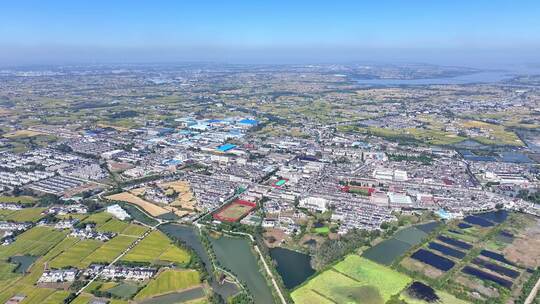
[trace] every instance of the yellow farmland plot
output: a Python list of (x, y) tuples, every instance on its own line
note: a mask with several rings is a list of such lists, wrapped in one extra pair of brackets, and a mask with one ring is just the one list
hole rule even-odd
[(153, 231), (124, 256), (121, 260), (133, 262), (153, 262), (162, 261), (183, 264), (188, 263), (190, 259), (190, 254), (186, 251), (178, 247), (174, 244), (162, 233), (158, 231)]
[(135, 237), (126, 236), (122, 235), (118, 235), (109, 241), (105, 243), (99, 248), (86, 257), (82, 260), (81, 264), (85, 267), (93, 263), (109, 263), (111, 262), (131, 245), (136, 239)]
[(4, 135), (5, 138), (14, 138), (29, 137), (33, 137), (39, 135), (44, 134), (44, 133), (28, 130), (19, 130), (15, 131), (5, 134)]
[(523, 146), (524, 144), (521, 140), (515, 133), (511, 131), (507, 131), (504, 126), (500, 125), (492, 124), (481, 121), (471, 120), (467, 120), (465, 121), (460, 121), (461, 126), (466, 129), (472, 129), (474, 128), (482, 130), (488, 133), (490, 136), (482, 136), (474, 137), (475, 140), (484, 144), (503, 145)]
[(80, 268), (84, 267), (82, 261), (105, 243), (95, 240), (81, 240), (75, 244), (75, 245), (63, 252), (49, 263), (49, 266), (53, 268), (62, 268), (70, 266), (73, 267)]
[(122, 201), (136, 205), (140, 207), (153, 216), (157, 216), (165, 214), (171, 212), (164, 208), (146, 201), (142, 199), (135, 195), (128, 192), (119, 193), (105, 197), (110, 200)]
[(47, 208), (22, 208), (24, 209), (14, 211), (10, 210), (1, 210), (4, 211), (9, 211), (6, 213), (0, 214), (0, 220), (6, 220), (20, 222), (36, 222), (45, 216), (42, 212)]
[(6, 259), (14, 255), (31, 255), (38, 256), (46, 253), (63, 239), (67, 234), (67, 232), (61, 231), (46, 227), (37, 226), (23, 233), (17, 237), (15, 242), (7, 246), (2, 246), (0, 253), (0, 259)]
[(148, 229), (149, 228), (139, 225), (134, 224), (130, 224), (119, 234), (130, 236), (138, 236), (136, 237), (143, 235)]
[(113, 217), (112, 215), (106, 212), (99, 212), (101, 213), (96, 213), (91, 215), (84, 220), (83, 223), (86, 223), (91, 222), (95, 223), (99, 226), (106, 223), (107, 222)]
[(178, 270), (168, 269), (163, 271), (135, 296), (135, 299), (143, 299), (159, 295), (181, 290), (195, 286), (200, 284), (200, 274), (195, 270)]

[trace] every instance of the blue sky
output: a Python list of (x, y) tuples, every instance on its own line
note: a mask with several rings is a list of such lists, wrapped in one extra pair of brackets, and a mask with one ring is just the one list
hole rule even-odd
[(540, 1), (462, 0), (342, 1), (338, 0), (318, 1), (259, 1), (255, 0), (247, 1), (176, 1), (102, 0), (36, 1), (3, 1), (0, 5), (0, 64), (64, 62), (180, 61), (279, 62), (314, 61), (329, 62), (376, 60), (452, 61), (503, 60), (537, 61), (540, 50)]

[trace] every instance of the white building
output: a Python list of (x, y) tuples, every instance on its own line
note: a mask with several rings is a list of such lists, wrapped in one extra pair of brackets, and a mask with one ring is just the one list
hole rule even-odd
[(316, 211), (323, 212), (327, 211), (327, 206), (328, 202), (325, 198), (317, 197), (307, 197), (302, 199), (301, 199), (298, 206), (302, 208), (307, 208), (305, 209)]

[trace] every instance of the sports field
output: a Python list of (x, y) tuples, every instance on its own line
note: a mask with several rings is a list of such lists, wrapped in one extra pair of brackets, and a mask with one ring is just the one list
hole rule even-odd
[(329, 231), (330, 233), (330, 228), (328, 226), (324, 226), (322, 227), (318, 227), (313, 229), (315, 233), (322, 235), (328, 235)]
[(230, 222), (235, 222), (237, 221), (246, 215), (252, 210), (256, 207), (256, 204), (252, 202), (240, 200), (236, 200), (231, 203), (223, 207), (218, 212), (213, 215), (214, 218), (221, 221)]
[(167, 269), (159, 274), (156, 278), (152, 279), (149, 284), (138, 293), (134, 298), (137, 300), (143, 299), (188, 288), (198, 285), (200, 282), (200, 274), (195, 270), (179, 270)]
[(329, 303), (329, 299), (337, 303), (351, 303), (384, 304), (394, 295), (397, 295), (413, 280), (407, 276), (391, 269), (356, 255), (350, 255), (330, 269), (325, 271), (309, 281), (304, 285), (298, 289), (294, 290), (291, 295), (295, 303), (299, 304), (304, 303)]

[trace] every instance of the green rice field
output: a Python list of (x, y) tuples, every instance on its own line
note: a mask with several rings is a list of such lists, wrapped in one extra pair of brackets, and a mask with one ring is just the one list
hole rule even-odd
[(112, 215), (106, 212), (99, 212), (101, 213), (96, 213), (91, 215), (84, 220), (83, 223), (86, 223), (91, 222), (96, 223), (98, 227), (99, 227), (104, 224), (108, 221), (113, 217)]
[[(468, 304), (469, 302), (459, 299), (448, 293), (441, 291), (437, 290), (435, 294), (439, 297), (439, 301), (436, 303), (443, 304)], [(429, 302), (409, 296), (405, 290), (400, 296), (400, 299), (404, 301), (408, 304), (429, 304)]]
[(135, 296), (135, 299), (139, 300), (184, 289), (198, 285), (200, 282), (200, 277), (198, 272), (194, 270), (177, 270), (169, 269), (162, 272)]
[(81, 268), (85, 265), (81, 262), (105, 243), (95, 240), (80, 240), (76, 244), (53, 259), (49, 264), (50, 267), (59, 269), (70, 266), (72, 267)]
[(14, 255), (28, 255), (39, 256), (46, 253), (66, 236), (67, 232), (59, 231), (52, 228), (37, 226), (23, 233), (17, 237), (15, 242), (7, 246), (3, 246), (0, 251), (0, 259), (6, 259)]
[(35, 203), (37, 199), (33, 197), (29, 196), (17, 196), (13, 197), (9, 196), (0, 196), (0, 203), (11, 203), (30, 204)]
[(129, 224), (119, 220), (113, 218), (100, 225), (98, 225), (97, 230), (101, 232), (109, 232), (120, 233), (124, 230), (126, 229)]
[(45, 215), (41, 213), (47, 208), (24, 208), (20, 210), (3, 210), (0, 214), (0, 220), (6, 221), (27, 222), (36, 222), (43, 218)]
[(148, 262), (153, 263), (159, 261), (163, 261), (184, 264), (189, 262), (190, 258), (190, 254), (185, 250), (178, 247), (174, 244), (162, 233), (158, 231), (153, 231), (122, 258), (122, 260), (132, 262)]
[(118, 235), (109, 241), (104, 243), (103, 245), (84, 258), (80, 265), (87, 266), (93, 263), (110, 263), (135, 241), (134, 237), (125, 236), (123, 235)]
[(101, 232), (111, 232), (123, 235), (139, 237), (149, 229), (141, 225), (131, 224), (127, 223), (114, 218), (113, 218), (97, 226), (97, 230)]
[(102, 289), (108, 292), (117, 297), (123, 298), (124, 299), (128, 299), (130, 298), (137, 293), (137, 292), (139, 288), (140, 287), (133, 283), (129, 283), (125, 282), (127, 283), (122, 283), (115, 286), (111, 288), (106, 289)]
[(41, 304), (54, 304), (63, 303), (64, 299), (68, 297), (70, 293), (69, 291), (65, 291), (61, 290), (63, 291), (57, 291), (53, 293), (44, 300)]
[(407, 276), (391, 269), (356, 255), (349, 255), (343, 261), (339, 263), (315, 277), (299, 288), (293, 291), (291, 295), (295, 303), (299, 304), (305, 303), (348, 303), (384, 304), (394, 295), (398, 294), (413, 280)]

